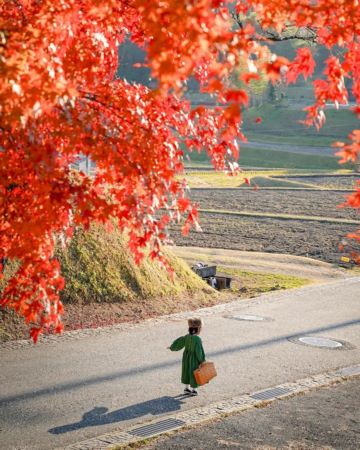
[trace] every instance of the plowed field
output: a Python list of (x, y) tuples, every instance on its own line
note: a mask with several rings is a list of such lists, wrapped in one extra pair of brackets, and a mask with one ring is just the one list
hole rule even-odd
[[(179, 227), (174, 226), (171, 230), (171, 237), (177, 245), (232, 249), (237, 250), (282, 253), (309, 257), (332, 263), (339, 263), (341, 255), (338, 246), (345, 238), (347, 234), (356, 230), (359, 226), (345, 223), (327, 223), (316, 220), (285, 220), (281, 218), (281, 214), (312, 217), (322, 217), (360, 221), (359, 213), (349, 208), (337, 208), (338, 204), (344, 202), (344, 193), (329, 191), (270, 190), (202, 189), (192, 189), (191, 198), (202, 209), (216, 210), (219, 214), (204, 213), (200, 215), (203, 232), (197, 232), (191, 231), (189, 235), (185, 237), (181, 234)], [(221, 214), (221, 211), (244, 211), (256, 213), (269, 213), (280, 216), (272, 218), (231, 216), (226, 214)]]
[(274, 190), (254, 190), (218, 189), (192, 189), (191, 193), (191, 197), (194, 202), (198, 203), (201, 209), (210, 209), (236, 211), (263, 212), (278, 214), (287, 214), (338, 218), (360, 220), (359, 215), (353, 208), (338, 208), (337, 206), (345, 201), (345, 193), (333, 191), (320, 191)]

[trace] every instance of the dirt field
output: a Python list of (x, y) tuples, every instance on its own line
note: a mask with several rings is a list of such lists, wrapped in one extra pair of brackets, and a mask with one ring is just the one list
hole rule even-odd
[(316, 222), (308, 222), (296, 220), (283, 220), (264, 218), (241, 218), (224, 215), (202, 214), (201, 221), (203, 232), (192, 232), (185, 238), (178, 229), (173, 228), (171, 235), (176, 244), (182, 246), (192, 246), (220, 248), (241, 250), (293, 254), (291, 255), (305, 256), (333, 263), (339, 262), (340, 254), (338, 246), (343, 237), (348, 233), (354, 231), (357, 227), (347, 225)]
[[(332, 263), (339, 263), (341, 255), (338, 246), (343, 241), (347, 234), (356, 230), (357, 225), (337, 223), (326, 223), (314, 220), (309, 221), (301, 220), (284, 220), (280, 218), (258, 218), (235, 216), (221, 214), (221, 211), (243, 211), (257, 213), (270, 213), (276, 215), (287, 214), (299, 216), (322, 217), (360, 221), (359, 212), (349, 208), (338, 208), (337, 206), (345, 201), (345, 193), (341, 192), (322, 190), (315, 191), (283, 189), (276, 190), (208, 189), (191, 189), (191, 199), (197, 203), (201, 209), (217, 210), (220, 214), (205, 213), (200, 214), (202, 233), (190, 232), (189, 236), (184, 237), (176, 226), (171, 229), (171, 236), (175, 244), (182, 246), (191, 246), (286, 254), (309, 257)], [(331, 177), (315, 177), (311, 182), (316, 182), (318, 187), (322, 187), (332, 180)], [(338, 179), (341, 188), (348, 188), (347, 184), (342, 185)]]
[(348, 208), (338, 208), (337, 205), (344, 203), (346, 194), (341, 192), (323, 191), (311, 191), (281, 190), (276, 191), (258, 190), (232, 190), (220, 189), (222, 190), (202, 189), (191, 189), (191, 197), (193, 201), (198, 203), (201, 209), (209, 209), (237, 211), (262, 212), (280, 214), (288, 214), (337, 218), (360, 220), (359, 215), (354, 209)]
[(342, 176), (328, 177), (324, 176), (324, 177), (315, 176), (313, 177), (291, 177), (290, 180), (293, 181), (304, 182), (302, 183), (312, 184), (323, 187), (335, 189), (353, 189), (355, 183), (359, 176), (346, 176), (340, 177)]

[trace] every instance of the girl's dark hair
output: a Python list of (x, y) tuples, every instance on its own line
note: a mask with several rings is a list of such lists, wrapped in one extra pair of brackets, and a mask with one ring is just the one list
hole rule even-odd
[(197, 334), (199, 330), (199, 327), (190, 327), (189, 330), (189, 334), (192, 335)]

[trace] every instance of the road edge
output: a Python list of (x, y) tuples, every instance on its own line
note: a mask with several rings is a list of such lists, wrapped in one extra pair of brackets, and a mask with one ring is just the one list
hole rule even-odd
[(195, 426), (232, 414), (263, 406), (278, 400), (292, 397), (322, 388), (360, 376), (360, 362), (359, 364), (342, 368), (290, 382), (285, 383), (258, 391), (251, 394), (244, 394), (228, 400), (213, 403), (208, 406), (201, 407), (173, 414), (164, 415), (159, 419), (142, 422), (124, 429), (111, 432), (61, 448), (61, 450), (110, 450), (116, 446), (123, 447), (147, 439), (177, 430)]

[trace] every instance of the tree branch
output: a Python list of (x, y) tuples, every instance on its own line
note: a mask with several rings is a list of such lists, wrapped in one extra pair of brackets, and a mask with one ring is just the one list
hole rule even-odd
[[(301, 27), (289, 26), (285, 28), (283, 32), (279, 33), (275, 30), (269, 29), (264, 29), (259, 21), (256, 21), (256, 26), (258, 35), (253, 37), (252, 40), (256, 40), (259, 41), (264, 40), (264, 41), (268, 40), (278, 42), (297, 39), (317, 43), (317, 35), (316, 30), (308, 26), (306, 27)], [(231, 12), (232, 17), (241, 30), (244, 28), (244, 24), (239, 15), (238, 16), (235, 12)]]

